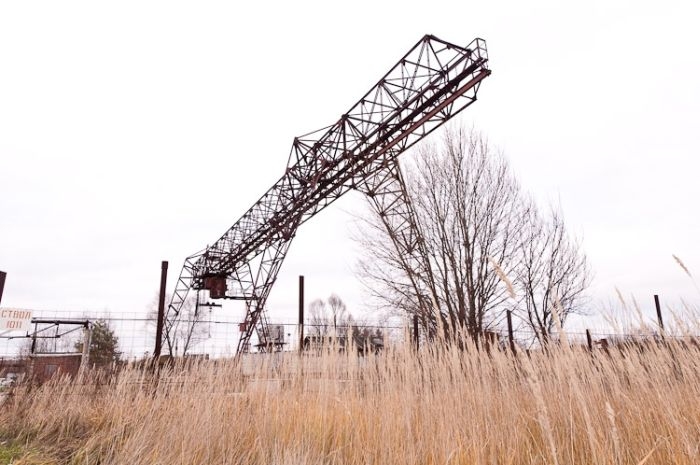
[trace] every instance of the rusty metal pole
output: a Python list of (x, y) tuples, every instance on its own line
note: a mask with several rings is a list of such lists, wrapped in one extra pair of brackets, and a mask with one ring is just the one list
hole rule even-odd
[(660, 304), (659, 297), (658, 295), (654, 295), (654, 298), (657, 316), (659, 326), (662, 332), (664, 331), (664, 325), (661, 310)]
[(161, 268), (161, 277), (158, 310), (154, 356), (154, 360), (158, 361), (161, 354), (164, 316), (165, 304), (165, 298), (167, 279), (168, 261), (162, 261)]
[(414, 313), (413, 324), (413, 331), (416, 349), (418, 352), (420, 343), (419, 340), (419, 334), (418, 315)]
[(299, 351), (302, 352), (304, 348), (304, 276), (300, 274), (299, 279), (298, 304), (299, 318), (298, 322), (299, 328)]
[(2, 297), (6, 278), (6, 273), (2, 271), (0, 271), (0, 302), (2, 301)]
[(592, 337), (589, 329), (586, 329), (587, 346), (589, 351), (591, 351), (593, 350)]

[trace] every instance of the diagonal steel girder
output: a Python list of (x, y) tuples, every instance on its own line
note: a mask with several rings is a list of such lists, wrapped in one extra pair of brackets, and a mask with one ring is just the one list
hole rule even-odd
[(435, 326), (436, 319), (440, 317), (435, 306), (439, 300), (432, 267), (428, 256), (425, 242), (397, 159), (381, 161), (380, 169), (369, 167), (367, 176), (358, 189), (369, 198), (370, 203), (396, 251), (397, 263), (406, 273), (404, 282), (397, 281), (397, 307), (407, 309), (413, 314), (419, 317), (425, 327)]
[(177, 324), (179, 314), (190, 290), (209, 290), (211, 296), (245, 300), (247, 304), (246, 319), (238, 350), (247, 347), (254, 328), (261, 342), (268, 341), (264, 305), (289, 246), (299, 226), (348, 191), (366, 185), (369, 178), (388, 168), (399, 155), (474, 102), (482, 80), (490, 75), (485, 41), (477, 38), (464, 48), (427, 34), (406, 53), (390, 71), (334, 124), (320, 130), (295, 138), (285, 173), (242, 217), (215, 242), (204, 250), (187, 258), (166, 314), (166, 333)]

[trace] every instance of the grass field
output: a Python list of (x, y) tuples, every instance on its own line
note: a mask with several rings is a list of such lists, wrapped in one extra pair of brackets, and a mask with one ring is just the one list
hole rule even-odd
[(0, 447), (0, 461), (29, 464), (50, 463), (93, 464), (525, 464), (700, 464), (700, 352), (696, 346), (674, 342), (592, 353), (582, 348), (557, 348), (545, 353), (519, 354), (435, 349), (417, 354), (410, 348), (399, 348), (378, 356), (330, 355), (304, 358), (294, 354), (258, 356), (252, 370), (228, 361), (201, 362), (186, 369), (163, 370), (156, 380), (149, 372), (131, 367), (107, 385), (87, 376), (81, 382), (57, 380), (41, 387), (19, 387), (0, 408), (0, 439), (13, 458), (7, 460)]

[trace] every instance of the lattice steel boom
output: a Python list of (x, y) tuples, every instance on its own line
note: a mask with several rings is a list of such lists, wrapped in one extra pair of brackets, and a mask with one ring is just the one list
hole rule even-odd
[(357, 189), (373, 197), (373, 202), (382, 214), (392, 215), (405, 225), (407, 233), (394, 241), (410, 257), (411, 251), (421, 245), (402, 184), (396, 157), (475, 101), (482, 80), (490, 75), (485, 41), (477, 38), (464, 48), (428, 35), (420, 40), (382, 79), (333, 125), (294, 139), (288, 165), (284, 174), (243, 216), (212, 245), (186, 259), (167, 312), (165, 338), (172, 355), (173, 349), (169, 335), (179, 321), (177, 317), (190, 290), (208, 290), (211, 298), (243, 299), (247, 305), (245, 322), (238, 348), (239, 352), (247, 350), (254, 330), (257, 334), (261, 351), (273, 345), (264, 311), (265, 303), (290, 244), (299, 226), (349, 190)]

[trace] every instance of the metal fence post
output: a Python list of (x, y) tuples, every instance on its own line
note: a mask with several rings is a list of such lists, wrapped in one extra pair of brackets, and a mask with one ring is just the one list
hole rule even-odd
[(589, 329), (586, 329), (587, 346), (589, 351), (592, 351), (593, 347), (592, 342), (592, 337), (590, 332)]
[(416, 350), (419, 350), (419, 334), (418, 315), (414, 313), (413, 324), (413, 332), (415, 343)]
[(298, 303), (298, 309), (299, 341), (299, 348), (300, 354), (304, 349), (304, 276), (300, 274), (299, 278)]
[(512, 312), (511, 310), (507, 310), (507, 321), (508, 331), (509, 345), (511, 352), (512, 352), (514, 356), (516, 353), (513, 330), (512, 319)]
[(664, 329), (664, 325), (661, 310), (660, 304), (659, 297), (658, 295), (654, 295), (654, 298), (657, 316), (658, 324), (663, 334)]
[(161, 268), (161, 277), (158, 310), (154, 355), (153, 359), (157, 362), (159, 359), (161, 354), (162, 346), (163, 325), (164, 321), (165, 298), (167, 279), (168, 261), (162, 261)]

